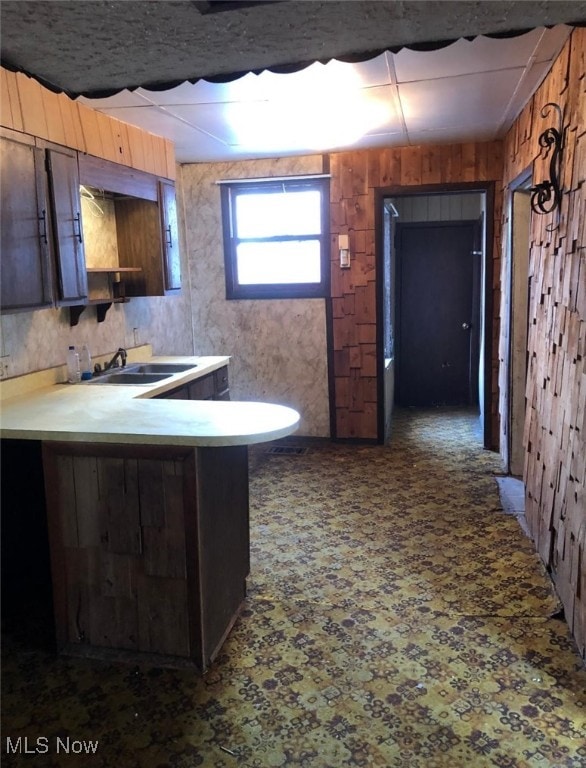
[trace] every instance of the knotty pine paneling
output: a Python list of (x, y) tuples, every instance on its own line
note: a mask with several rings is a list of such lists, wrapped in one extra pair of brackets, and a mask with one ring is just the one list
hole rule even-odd
[(558, 228), (550, 232), (547, 227), (558, 222), (557, 215), (532, 215), (530, 233), (530, 290), (526, 421), (524, 429), (526, 502), (526, 516), (538, 552), (551, 573), (568, 621), (582, 655), (586, 655), (586, 269), (585, 223), (586, 218), (586, 29), (576, 28), (549, 74), (509, 131), (504, 142), (504, 188), (527, 168), (533, 168), (533, 183), (548, 177), (548, 163), (540, 155), (539, 136), (546, 127), (557, 126), (555, 112), (542, 118), (541, 110), (547, 102), (557, 102), (564, 111), (564, 144), (562, 176), (563, 199)]
[[(490, 143), (392, 148), (335, 153), (330, 156), (331, 297), (332, 305), (333, 374), (335, 398), (335, 426), (337, 438), (377, 439), (376, 352), (377, 321), (376, 310), (375, 191), (379, 187), (498, 181), (495, 197), (495, 223), (499, 224), (502, 210), (500, 182), (502, 178), (502, 142)], [(493, 412), (490, 416), (493, 438), (498, 440), (498, 309), (500, 301), (499, 267), (500, 261), (500, 228), (495, 226), (494, 251), (495, 256), (493, 294), (494, 331), (492, 388), (493, 392)], [(341, 269), (339, 265), (338, 234), (348, 234), (352, 257), (350, 269)]]
[(0, 121), (2, 126), (105, 159), (173, 180), (175, 179), (175, 161), (173, 144), (169, 141), (94, 110), (62, 94), (56, 94), (40, 85), (36, 80), (21, 73), (16, 73), (0, 67), (0, 88), (1, 104)]

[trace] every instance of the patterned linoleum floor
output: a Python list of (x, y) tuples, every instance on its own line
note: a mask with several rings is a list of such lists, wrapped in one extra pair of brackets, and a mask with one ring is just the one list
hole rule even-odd
[[(251, 505), (252, 569), (246, 608), (209, 673), (202, 680), (195, 672), (57, 658), (11, 635), (4, 639), (2, 766), (194, 767), (235, 768), (373, 766), (384, 768), (584, 768), (586, 764), (586, 672), (562, 620), (553, 617), (559, 606), (530, 541), (524, 536), (515, 517), (502, 513), (494, 474), (500, 470), (497, 456), (481, 450), (475, 417), (451, 410), (407, 413), (397, 417), (391, 445), (383, 447), (312, 444), (304, 455), (274, 456), (261, 447), (251, 450)], [(6, 755), (6, 737), (27, 736), (32, 750), (38, 737), (47, 737), (47, 754)], [(55, 753), (56, 737), (73, 741), (99, 741), (96, 754)]]

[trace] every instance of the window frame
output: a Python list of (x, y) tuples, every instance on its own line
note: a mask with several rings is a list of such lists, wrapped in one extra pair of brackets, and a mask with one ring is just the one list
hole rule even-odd
[[(328, 296), (330, 283), (329, 252), (330, 230), (329, 223), (329, 174), (303, 177), (279, 177), (263, 179), (224, 181), (220, 182), (225, 272), (226, 300), (255, 299), (312, 298), (324, 298)], [(320, 281), (315, 283), (269, 283), (239, 284), (237, 277), (237, 264), (236, 247), (241, 242), (250, 242), (250, 238), (240, 238), (236, 237), (235, 199), (238, 195), (258, 193), (269, 194), (285, 191), (296, 191), (301, 189), (319, 190), (321, 197), (320, 217), (321, 221), (321, 233), (317, 235), (288, 235), (251, 239), (260, 242), (282, 242), (309, 239), (318, 239), (320, 244)]]

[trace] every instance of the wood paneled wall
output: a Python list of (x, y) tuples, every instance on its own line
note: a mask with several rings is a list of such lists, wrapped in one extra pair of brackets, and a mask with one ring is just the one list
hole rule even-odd
[(40, 85), (36, 80), (21, 73), (15, 73), (0, 67), (0, 120), (2, 126), (124, 165), (170, 179), (175, 179), (175, 157), (173, 143), (167, 140), (99, 112), (71, 99), (63, 93), (56, 94)]
[(552, 575), (568, 621), (582, 654), (586, 653), (586, 77), (586, 29), (575, 29), (548, 76), (516, 121), (505, 140), (505, 187), (528, 167), (533, 167), (533, 184), (548, 178), (548, 163), (540, 155), (539, 136), (544, 129), (556, 125), (555, 112), (543, 118), (540, 110), (549, 102), (556, 102), (564, 109), (564, 144), (562, 179), (563, 198), (558, 228), (549, 233), (547, 227), (558, 222), (556, 214), (532, 216), (531, 226), (529, 334), (528, 351), (527, 405), (524, 440), (526, 451), (524, 479), (526, 484), (526, 515), (537, 549)]
[[(492, 434), (498, 441), (498, 327), (500, 243), (502, 156), (502, 142), (394, 148), (337, 153), (330, 156), (331, 246), (331, 286), (332, 308), (333, 380), (335, 408), (335, 434), (337, 438), (377, 439), (377, 368), (376, 345), (377, 340), (375, 234), (375, 189), (381, 188), (497, 181), (494, 216), (494, 257), (493, 311), (495, 319), (493, 333), (493, 373), (491, 386), (493, 391)], [(352, 260), (350, 269), (341, 269), (339, 263), (338, 235), (348, 233)]]

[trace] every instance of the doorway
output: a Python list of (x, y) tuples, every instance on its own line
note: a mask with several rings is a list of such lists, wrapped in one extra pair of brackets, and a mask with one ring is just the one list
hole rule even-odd
[(477, 375), (473, 365), (476, 358), (472, 332), (477, 326), (478, 308), (474, 301), (479, 292), (475, 290), (474, 279), (480, 276), (475, 266), (474, 248), (478, 222), (398, 223), (395, 242), (398, 269), (397, 332), (397, 373), (395, 402), (399, 405), (424, 407), (445, 405), (456, 406), (478, 405)]
[(503, 325), (502, 338), (506, 348), (502, 352), (501, 393), (501, 454), (505, 468), (509, 474), (519, 477), (523, 475), (525, 450), (523, 442), (526, 407), (527, 347), (529, 312), (530, 278), (529, 269), (531, 207), (530, 202), (531, 173), (527, 171), (513, 182), (509, 191), (507, 241), (505, 256), (501, 319)]
[(492, 251), (493, 185), (465, 184), (379, 190), (377, 234), (381, 258), (378, 263), (380, 279), (379, 316), (383, 330), (381, 337), (381, 399), (383, 414), (379, 414), (380, 433), (388, 440), (392, 430), (392, 406), (465, 406), (477, 409), (485, 447), (492, 448), (491, 419)]

